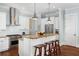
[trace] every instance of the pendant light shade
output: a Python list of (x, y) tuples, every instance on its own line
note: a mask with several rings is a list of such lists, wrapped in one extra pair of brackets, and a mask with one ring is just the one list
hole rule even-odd
[(48, 24), (52, 23), (51, 22), (50, 17), (48, 17)]
[(50, 16), (48, 16), (48, 21), (52, 21), (50, 19)]
[[(48, 3), (48, 12), (50, 12), (50, 3)], [(50, 20), (50, 16), (48, 16), (48, 22), (52, 21)]]

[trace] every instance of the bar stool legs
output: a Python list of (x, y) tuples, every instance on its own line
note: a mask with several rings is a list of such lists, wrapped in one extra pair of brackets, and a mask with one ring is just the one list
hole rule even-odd
[[(40, 44), (35, 46), (35, 52), (34, 56), (38, 56), (42, 56), (42, 52), (44, 55), (45, 56), (53, 56), (51, 55), (56, 56), (61, 55), (61, 51), (60, 47), (59, 40), (54, 40), (56, 41), (51, 41), (44, 44)], [(38, 55), (37, 54), (37, 48), (39, 53)], [(42, 49), (43, 48), (45, 49)], [(42, 51), (43, 50), (45, 51)]]
[(46, 44), (44, 47), (44, 56), (46, 56)]
[(35, 51), (34, 56), (36, 56), (37, 48), (35, 48)]
[(59, 40), (57, 40), (56, 39), (55, 44), (57, 55), (61, 55), (61, 51), (60, 47)]
[[(42, 56), (42, 52), (44, 53), (44, 55), (46, 55), (46, 50), (45, 49), (46, 49), (46, 45), (43, 44), (39, 44), (39, 45), (34, 46), (35, 47), (35, 53), (34, 56)], [(37, 52), (39, 52), (39, 54), (37, 55)], [(45, 51), (42, 51), (42, 49)], [(38, 51), (37, 51), (38, 48)], [(44, 49), (43, 48), (44, 48)]]
[(47, 55), (52, 56), (53, 55), (54, 56), (61, 55), (61, 51), (60, 47), (59, 40), (54, 40), (56, 41), (51, 41), (47, 43), (49, 46), (49, 54)]
[(46, 44), (46, 50), (45, 48), (46, 54), (46, 56), (50, 56), (51, 54), (50, 42), (49, 44), (48, 42), (44, 44)]

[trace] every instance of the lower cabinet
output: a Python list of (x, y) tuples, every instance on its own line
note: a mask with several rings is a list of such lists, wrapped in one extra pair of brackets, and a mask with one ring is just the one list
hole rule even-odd
[(9, 38), (7, 37), (3, 38), (0, 38), (0, 52), (8, 50), (9, 48), (10, 43), (9, 42)]
[(19, 40), (19, 45), (18, 43), (19, 49), (18, 51), (20, 56), (24, 56), (24, 40), (20, 39)]
[(27, 38), (21, 38), (23, 39), (19, 39), (19, 51), (18, 51), (20, 56), (29, 56), (31, 53), (30, 49), (31, 45), (30, 44), (30, 40)]

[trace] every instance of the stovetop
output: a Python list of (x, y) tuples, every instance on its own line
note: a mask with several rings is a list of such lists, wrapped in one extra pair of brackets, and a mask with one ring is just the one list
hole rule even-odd
[(21, 38), (23, 36), (19, 34), (13, 34), (11, 35), (6, 35), (6, 36), (11, 38), (9, 39), (14, 39)]
[(6, 35), (9, 36), (22, 36), (19, 34), (12, 34), (10, 35)]

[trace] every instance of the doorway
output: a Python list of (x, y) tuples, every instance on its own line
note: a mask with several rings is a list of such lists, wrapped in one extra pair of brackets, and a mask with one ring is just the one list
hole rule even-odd
[(77, 31), (77, 14), (66, 14), (65, 19), (65, 44), (67, 45), (76, 46), (76, 45), (77, 37), (76, 39)]

